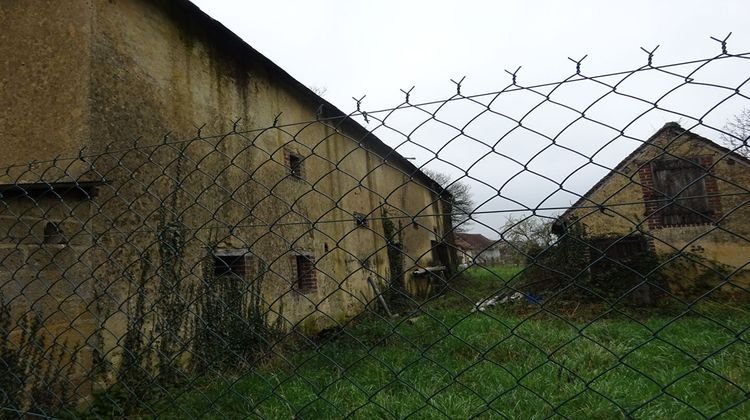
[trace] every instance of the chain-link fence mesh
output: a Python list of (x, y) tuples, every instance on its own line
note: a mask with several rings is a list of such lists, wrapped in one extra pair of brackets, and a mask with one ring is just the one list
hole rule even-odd
[(198, 130), (193, 137), (113, 141), (104, 149), (4, 167), (0, 193), (0, 398), (3, 416), (326, 417), (676, 417), (749, 416), (750, 239), (750, 162), (747, 158), (750, 54), (727, 54), (725, 39), (722, 54), (706, 59), (656, 66), (651, 51), (644, 67), (595, 77), (586, 76), (579, 60), (572, 75), (556, 83), (525, 87), (516, 71), (501, 91), (467, 95), (459, 81), (452, 97), (417, 104), (406, 90), (404, 102), (390, 109), (366, 112), (360, 99), (352, 115), (331, 117), (322, 111), (311, 121), (237, 122), (219, 134)]

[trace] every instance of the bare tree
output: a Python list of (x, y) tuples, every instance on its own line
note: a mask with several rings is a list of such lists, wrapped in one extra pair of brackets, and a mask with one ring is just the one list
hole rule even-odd
[(319, 96), (323, 97), (325, 96), (327, 92), (327, 88), (324, 86), (318, 86), (312, 85), (314, 86), (309, 86), (309, 89)]
[(440, 172), (424, 168), (423, 172), (435, 181), (452, 195), (452, 199), (451, 203), (452, 207), (451, 220), (455, 232), (465, 232), (471, 223), (471, 216), (474, 211), (474, 202), (471, 196), (471, 189), (468, 184), (459, 180), (452, 181), (450, 175)]
[(728, 134), (722, 134), (721, 137), (724, 143), (734, 151), (746, 157), (750, 157), (750, 108), (744, 108), (727, 122), (724, 127), (724, 131)]
[(554, 243), (554, 237), (551, 230), (553, 219), (536, 216), (516, 216), (510, 215), (501, 229), (503, 240), (511, 245), (519, 251), (527, 255), (534, 256)]

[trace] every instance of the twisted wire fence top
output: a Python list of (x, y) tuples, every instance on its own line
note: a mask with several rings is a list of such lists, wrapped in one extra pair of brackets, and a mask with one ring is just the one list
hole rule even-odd
[(232, 121), (225, 130), (198, 129), (190, 136), (168, 134), (160, 138), (101, 139), (76, 154), (29, 162), (6, 162), (0, 170), (0, 405), (2, 416), (325, 417), (684, 417), (748, 417), (750, 298), (750, 147), (740, 117), (750, 108), (750, 53), (730, 54), (723, 38), (720, 54), (703, 59), (655, 66), (652, 49), (640, 67), (598, 76), (587, 76), (583, 59), (574, 61), (574, 73), (557, 82), (525, 86), (520, 71), (508, 72), (510, 83), (497, 91), (469, 94), (462, 78), (451, 97), (419, 103), (406, 89), (403, 104), (366, 112), (363, 99), (356, 99), (356, 111), (345, 116), (328, 104), (307, 121), (287, 121), (281, 108), (273, 121)]

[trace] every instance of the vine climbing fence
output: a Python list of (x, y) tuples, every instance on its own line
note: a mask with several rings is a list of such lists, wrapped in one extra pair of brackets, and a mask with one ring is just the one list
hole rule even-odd
[(387, 417), (714, 417), (747, 418), (750, 414), (750, 335), (750, 166), (746, 115), (750, 105), (750, 54), (730, 54), (723, 39), (719, 55), (680, 63), (656, 64), (655, 50), (645, 52), (643, 66), (603, 75), (586, 75), (584, 62), (574, 60), (572, 75), (552, 83), (525, 85), (520, 71), (508, 72), (508, 85), (494, 92), (468, 93), (469, 81), (454, 82), (456, 90), (447, 98), (419, 103), (407, 89), (402, 104), (368, 112), (363, 98), (347, 116), (324, 103), (308, 121), (285, 121), (283, 109), (269, 122), (235, 120), (223, 130), (98, 144), (48, 161), (8, 162), (0, 172), (0, 411), (3, 417), (47, 416), (90, 417), (130, 416)]

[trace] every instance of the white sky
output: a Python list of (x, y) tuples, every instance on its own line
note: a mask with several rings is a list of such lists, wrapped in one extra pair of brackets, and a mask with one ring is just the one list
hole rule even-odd
[[(750, 52), (750, 0), (533, 1), (360, 1), (346, 0), (286, 1), (192, 0), (196, 4), (307, 86), (327, 89), (325, 98), (347, 113), (356, 108), (352, 98), (367, 95), (362, 105), (367, 111), (388, 108), (402, 104), (404, 96), (399, 90), (416, 86), (410, 95), (413, 103), (447, 98), (455, 93), (454, 81), (466, 76), (461, 93), (470, 94), (499, 91), (508, 85), (511, 77), (504, 72), (522, 65), (517, 82), (524, 85), (558, 81), (574, 73), (575, 65), (566, 58), (588, 56), (582, 66), (583, 74), (594, 75), (636, 68), (646, 63), (646, 54), (639, 49), (660, 46), (654, 57), (654, 65), (704, 58), (720, 53), (720, 44), (708, 37), (723, 38), (732, 31), (728, 44), (729, 53)], [(519, 208), (510, 199), (530, 208), (568, 205), (576, 196), (558, 191), (559, 187), (543, 176), (560, 181), (586, 162), (579, 156), (558, 148), (547, 150), (528, 165), (542, 176), (527, 173), (512, 179), (521, 167), (507, 158), (524, 163), (550, 143), (544, 137), (527, 132), (510, 134), (499, 143), (500, 155), (483, 156), (491, 149), (466, 137), (450, 141), (458, 132), (433, 121), (416, 131), (412, 139), (433, 152), (448, 145), (428, 167), (459, 177), (476, 161), (480, 162), (468, 171), (476, 202), (485, 203), (479, 210), (505, 210)], [(669, 95), (664, 104), (693, 117), (700, 116), (728, 95), (724, 90), (689, 86)], [(588, 156), (617, 136), (600, 126), (581, 122), (568, 129), (559, 141)], [(701, 80), (734, 87), (750, 95), (750, 87), (741, 83), (750, 76), (750, 60), (734, 60), (730, 63), (716, 63), (696, 74)], [(594, 118), (621, 128), (649, 107), (612, 95), (591, 111)], [(547, 103), (524, 121), (543, 134), (554, 136), (576, 115)], [(627, 81), (623, 86), (636, 96), (653, 100), (681, 82), (677, 77), (653, 74)], [(513, 125), (495, 115), (483, 115), (465, 130), (470, 135), (492, 146)], [(557, 99), (581, 111), (603, 92), (593, 82), (586, 86), (568, 85), (555, 95)], [(538, 102), (539, 95), (524, 92), (504, 95), (492, 108), (519, 118)], [(629, 127), (628, 135), (645, 139), (667, 121), (680, 120), (679, 115), (651, 112)], [(447, 107), (440, 115), (452, 125), (463, 125), (483, 110), (481, 106), (464, 101)], [(566, 181), (565, 187), (581, 194), (608, 171), (591, 164)], [(603, 165), (611, 168), (639, 143), (619, 138), (594, 158)], [(746, 99), (737, 97), (725, 102), (706, 117), (706, 124), (721, 127), (729, 116), (750, 105)], [(415, 110), (399, 112), (388, 121), (401, 132), (410, 132), (424, 120), (425, 113)], [(436, 155), (412, 144), (396, 149), (420, 166)], [(481, 216), (482, 225), (473, 229), (496, 238), (494, 230), (503, 224), (504, 214)], [(394, 147), (404, 140), (404, 136), (372, 123), (366, 126)], [(702, 126), (695, 130), (715, 140), (719, 135)], [(690, 127), (695, 121), (682, 117), (683, 126)], [(693, 67), (674, 70), (687, 74)]]

